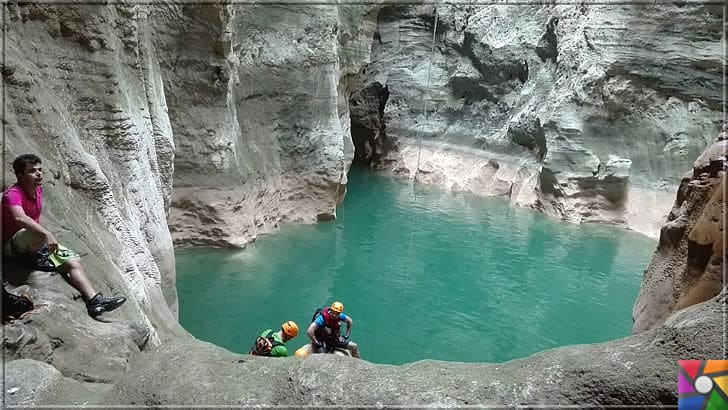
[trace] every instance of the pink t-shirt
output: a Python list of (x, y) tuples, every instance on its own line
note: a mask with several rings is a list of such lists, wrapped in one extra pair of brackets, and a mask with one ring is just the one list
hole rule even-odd
[(16, 184), (6, 190), (2, 197), (2, 243), (4, 244), (22, 227), (15, 223), (9, 209), (12, 206), (21, 206), (27, 215), (35, 221), (39, 223), (42, 207), (42, 186), (36, 186), (36, 199), (27, 198), (21, 187)]

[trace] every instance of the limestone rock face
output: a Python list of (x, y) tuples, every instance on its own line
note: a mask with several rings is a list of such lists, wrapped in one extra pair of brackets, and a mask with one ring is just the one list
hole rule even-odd
[(508, 125), (508, 133), (513, 141), (518, 144), (535, 151), (541, 159), (546, 154), (547, 150), (544, 130), (540, 123), (540, 118), (532, 116), (528, 118), (522, 115), (519, 119)]
[[(132, 4), (57, 6), (42, 4), (6, 5), (6, 59), (1, 69), (6, 91), (5, 186), (15, 182), (9, 163), (18, 153), (35, 152), (42, 157), (46, 175), (44, 222), (56, 230), (61, 241), (87, 255), (90, 279), (108, 294), (113, 289), (128, 296), (150, 330), (154, 325), (177, 333), (174, 261), (171, 230), (178, 244), (241, 246), (284, 221), (312, 221), (334, 218), (336, 202), (343, 197), (347, 171), (355, 151), (349, 131), (348, 98), (362, 62), (367, 60), (372, 30), (370, 7), (279, 7), (214, 4), (200, 5), (138, 5)], [(152, 330), (151, 340), (158, 344), (159, 336)]]
[(27, 319), (7, 326), (3, 343), (8, 360), (32, 360), (51, 364), (65, 378), (85, 383), (112, 383), (127, 370), (130, 357), (145, 349), (186, 333), (178, 325), (172, 233), (179, 244), (241, 246), (285, 220), (310, 221), (334, 218), (336, 202), (343, 197), (347, 171), (354, 154), (350, 133), (348, 100), (360, 68), (369, 55), (371, 7), (348, 6), (332, 7), (209, 4), (199, 5), (117, 3), (88, 5), (23, 4), (4, 4), (5, 59), (0, 70), (5, 88), (4, 137), (4, 186), (16, 182), (9, 162), (20, 153), (34, 152), (42, 158), (45, 173), (43, 223), (55, 232), (60, 241), (84, 255), (83, 263), (95, 288), (107, 294), (124, 294), (129, 300), (119, 310), (103, 316), (100, 324), (88, 317), (79, 295), (56, 275), (30, 272), (12, 264), (3, 266), (4, 280), (12, 274), (41, 307)]
[[(155, 39), (176, 147), (174, 189), (169, 220), (175, 243), (181, 245), (242, 246), (285, 221), (311, 222), (335, 217), (335, 204), (343, 197), (347, 171), (354, 154), (349, 125), (347, 81), (341, 81), (368, 56), (357, 51), (358, 27), (366, 31), (366, 8), (318, 6), (234, 5), (206, 4), (200, 5), (159, 7), (154, 9)], [(358, 26), (342, 28), (342, 20)], [(339, 43), (345, 43), (347, 50), (339, 53)]]
[[(6, 186), (16, 183), (10, 162), (20, 153), (36, 153), (42, 158), (44, 173), (44, 208), (41, 222), (49, 226), (61, 242), (85, 255), (83, 262), (97, 292), (125, 294), (129, 300), (119, 313), (127, 320), (148, 329), (150, 344), (158, 344), (162, 338), (179, 332), (176, 318), (177, 302), (173, 250), (165, 210), (170, 201), (175, 147), (167, 110), (159, 65), (150, 42), (150, 24), (143, 9), (132, 4), (61, 6), (25, 3), (5, 5), (4, 34), (5, 57), (2, 72), (5, 89), (4, 182)], [(68, 285), (52, 280), (48, 303), (55, 306), (84, 304), (72, 300)], [(4, 275), (21, 273), (14, 267), (4, 266)]]
[[(669, 206), (661, 200), (671, 201), (671, 189), (679, 184), (681, 169), (686, 169), (719, 129), (722, 79), (721, 10), (712, 5), (694, 3), (659, 5), (583, 5), (438, 5), (436, 34), (433, 43), (436, 15), (433, 6), (390, 5), (379, 10), (372, 48), (372, 60), (364, 76), (388, 87), (389, 97), (383, 116), (388, 135), (400, 148), (383, 159), (383, 168), (411, 178), (420, 171), (429, 174), (423, 181), (461, 187), (480, 194), (493, 195), (492, 189), (480, 191), (471, 178), (482, 178), (482, 174), (465, 175), (457, 169), (441, 168), (435, 178), (427, 168), (416, 169), (420, 164), (462, 151), (480, 155), (484, 164), (489, 161), (519, 169), (524, 180), (510, 182), (517, 185), (529, 185), (528, 180), (539, 174), (522, 204), (572, 222), (597, 221), (620, 224), (656, 237)], [(432, 150), (424, 153), (418, 148), (423, 139)], [(500, 193), (515, 198), (506, 189)]]
[(386, 86), (374, 81), (363, 86), (353, 92), (350, 101), (350, 113), (352, 128), (351, 132), (355, 150), (354, 164), (369, 166), (373, 163), (377, 164), (391, 151), (395, 149), (394, 142), (386, 136), (386, 127), (383, 121), (384, 108), (389, 96), (389, 92)]
[(726, 255), (724, 245), (725, 202), (723, 196), (726, 188), (725, 175), (728, 168), (728, 160), (725, 155), (728, 147), (728, 140), (719, 140), (710, 146), (694, 163), (693, 170), (684, 176), (672, 209), (661, 231), (659, 245), (650, 263), (645, 271), (641, 290), (633, 312), (633, 332), (638, 333), (659, 325), (674, 311), (705, 301), (720, 293), (723, 286)]

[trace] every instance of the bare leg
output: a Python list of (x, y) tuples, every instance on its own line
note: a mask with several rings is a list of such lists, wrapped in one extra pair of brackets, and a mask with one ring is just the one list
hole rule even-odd
[(80, 259), (71, 259), (61, 266), (67, 274), (67, 279), (70, 284), (81, 293), (84, 300), (87, 301), (94, 297), (96, 293), (91, 284), (81, 264)]
[(347, 348), (350, 352), (352, 356), (356, 358), (360, 358), (360, 355), (358, 350), (358, 346), (357, 344), (353, 342), (349, 342)]

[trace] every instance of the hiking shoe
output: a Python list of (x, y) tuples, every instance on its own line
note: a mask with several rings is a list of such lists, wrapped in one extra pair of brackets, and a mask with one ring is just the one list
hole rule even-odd
[(86, 302), (86, 304), (89, 316), (95, 317), (105, 312), (111, 311), (119, 307), (126, 301), (126, 297), (104, 297), (102, 293), (98, 293), (90, 300)]

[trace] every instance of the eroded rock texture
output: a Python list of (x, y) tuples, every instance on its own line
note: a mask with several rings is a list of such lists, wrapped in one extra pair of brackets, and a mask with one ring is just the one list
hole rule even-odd
[(724, 285), (726, 250), (724, 246), (725, 230), (725, 177), (728, 166), (726, 133), (722, 133), (720, 140), (711, 145), (695, 162), (693, 169), (684, 176), (667, 222), (662, 228), (658, 248), (645, 272), (640, 294), (634, 309), (634, 333), (641, 332), (661, 324), (672, 312), (707, 300), (719, 294)]
[(129, 301), (102, 324), (88, 318), (79, 295), (58, 276), (28, 271), (11, 263), (3, 266), (4, 280), (12, 279), (10, 290), (27, 291), (41, 307), (27, 319), (6, 326), (4, 346), (8, 360), (32, 359), (52, 365), (66, 379), (87, 383), (112, 383), (127, 370), (130, 358), (141, 350), (186, 333), (178, 326), (172, 232), (178, 244), (241, 246), (285, 220), (310, 221), (334, 218), (336, 202), (343, 198), (346, 173), (354, 153), (350, 135), (348, 99), (362, 61), (367, 60), (372, 29), (368, 7), (282, 6), (114, 2), (109, 4), (65, 5), (23, 3), (3, 5), (4, 59), (1, 69), (5, 94), (4, 129), (4, 185), (16, 182), (10, 164), (19, 153), (34, 152), (42, 157), (45, 174), (45, 203), (42, 222), (57, 234), (60, 241), (84, 255), (83, 263), (95, 288), (107, 294), (125, 294)]
[(177, 323), (173, 244), (241, 246), (284, 221), (312, 221), (332, 218), (345, 190), (346, 172), (355, 155), (369, 165), (457, 189), (502, 196), (568, 220), (608, 220), (636, 227), (661, 215), (655, 184), (669, 185), (715, 134), (720, 86), (720, 8), (694, 3), (647, 6), (520, 6), (444, 5), (439, 8), (434, 55), (431, 34), (436, 21), (432, 6), (390, 5), (203, 4), (111, 2), (87, 5), (12, 3), (3, 4), (4, 166), (6, 185), (15, 181), (9, 163), (18, 153), (35, 152), (42, 156), (46, 173), (44, 221), (64, 243), (84, 254), (84, 264), (98, 291), (129, 296), (128, 303), (99, 322), (88, 318), (79, 296), (59, 275), (28, 271), (8, 263), (2, 269), (11, 291), (29, 293), (40, 307), (27, 318), (4, 326), (5, 403), (27, 405), (156, 404), (303, 404), (414, 405), (452, 406), (466, 404), (675, 404), (675, 360), (718, 356), (725, 294), (716, 295), (723, 207), (713, 191), (724, 183), (719, 164), (708, 154), (683, 185), (638, 302), (636, 336), (604, 344), (569, 347), (498, 365), (423, 362), (397, 367), (320, 355), (304, 361), (239, 358), (226, 351), (191, 339)]
[[(100, 292), (126, 294), (130, 299), (119, 315), (149, 330), (151, 343), (158, 344), (163, 334), (179, 332), (176, 322), (177, 297), (174, 285), (174, 257), (165, 209), (170, 200), (175, 146), (167, 110), (159, 67), (149, 36), (150, 25), (138, 7), (121, 3), (87, 6), (58, 6), (26, 3), (5, 5), (4, 31), (5, 51), (2, 73), (5, 88), (4, 185), (16, 182), (10, 163), (19, 154), (31, 152), (41, 156), (45, 173), (43, 222), (51, 227), (60, 241), (83, 254), (90, 278)], [(73, 304), (67, 286), (61, 283), (48, 295), (51, 306)], [(4, 275), (20, 273), (13, 267), (5, 266)]]
[[(692, 3), (650, 5), (583, 5), (437, 5), (416, 6), (388, 5), (379, 11), (372, 46), (372, 58), (365, 74), (371, 84), (382, 84), (388, 87), (389, 97), (383, 116), (388, 136), (401, 148), (393, 151), (377, 166), (420, 181), (445, 185), (453, 189), (508, 197), (511, 201), (572, 222), (612, 222), (656, 236), (681, 173), (708, 144), (719, 128), (722, 79), (721, 10), (715, 5)], [(475, 154), (481, 163), (499, 164), (498, 168), (459, 167), (461, 154), (467, 162)], [(491, 189), (491, 183), (511, 187)], [(437, 28), (433, 44), (436, 14)]]
[(248, 5), (223, 6), (208, 4), (155, 10), (155, 21), (160, 22), (156, 38), (176, 147), (174, 194), (170, 216), (170, 226), (177, 245), (242, 246), (285, 221), (309, 222), (335, 218), (335, 205), (345, 193), (346, 173), (355, 153), (351, 138), (348, 104), (349, 90), (355, 82), (354, 76), (368, 53), (359, 43), (360, 30), (366, 32), (366, 8), (351, 6), (339, 8), (328, 6)]

